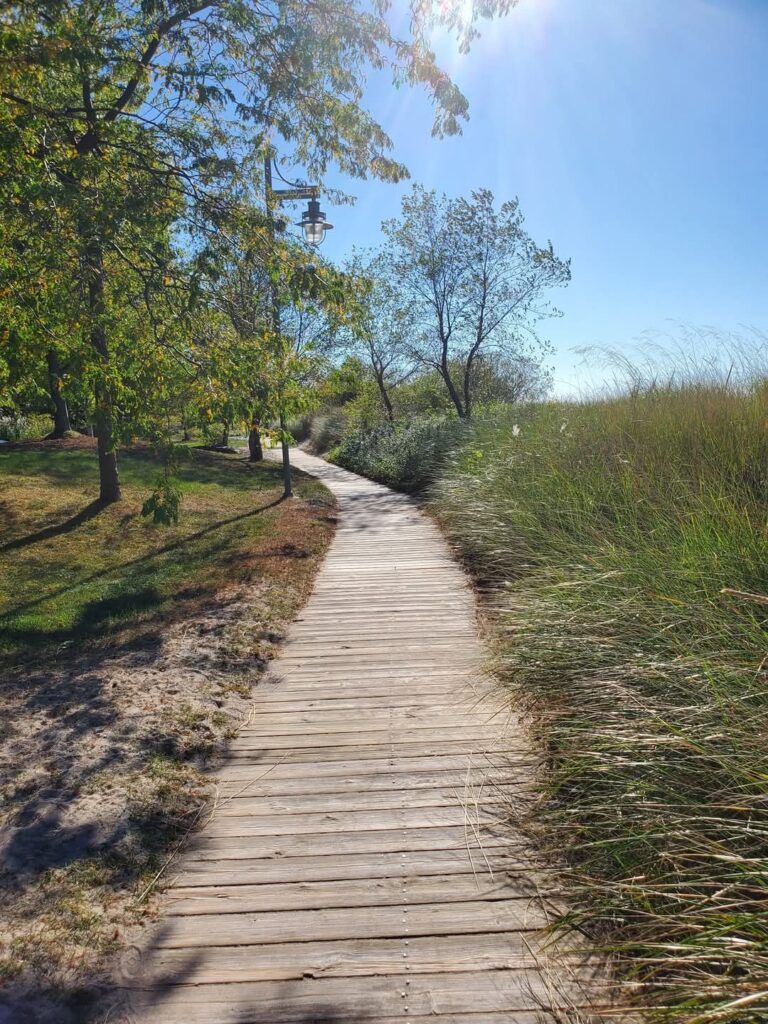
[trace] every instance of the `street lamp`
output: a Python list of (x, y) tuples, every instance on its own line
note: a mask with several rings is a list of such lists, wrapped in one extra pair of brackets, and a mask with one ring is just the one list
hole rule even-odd
[[(297, 185), (284, 178), (272, 161), (271, 154), (267, 154), (264, 159), (264, 187), (268, 231), (274, 243), (275, 235), (275, 208), (286, 202), (308, 199), (308, 206), (297, 226), (302, 227), (305, 240), (316, 247), (323, 241), (326, 232), (334, 226), (327, 222), (325, 213), (321, 211), (318, 199), (319, 189), (317, 185), (303, 186)], [(292, 486), (289, 448), (286, 438), (286, 426), (284, 413), (281, 408), (279, 415), (281, 438), (284, 491), (285, 498), (292, 496)], [(277, 282), (270, 277), (270, 285), (272, 313), (272, 324), (275, 337), (279, 339), (281, 332), (280, 306)], [(287, 189), (273, 189), (273, 169), (284, 183), (293, 186)]]
[(303, 229), (305, 239), (308, 243), (317, 246), (323, 242), (326, 231), (333, 229), (333, 225), (327, 221), (325, 212), (321, 211), (319, 202), (315, 197), (309, 200), (307, 208), (302, 215), (302, 219), (296, 224)]

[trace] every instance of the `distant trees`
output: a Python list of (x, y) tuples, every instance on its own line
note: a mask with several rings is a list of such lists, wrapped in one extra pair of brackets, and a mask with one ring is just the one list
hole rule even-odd
[[(541, 319), (558, 314), (546, 299), (549, 289), (566, 285), (570, 279), (570, 263), (555, 256), (551, 243), (541, 248), (527, 235), (517, 200), (506, 202), (496, 209), (491, 191), (484, 189), (473, 192), (469, 198), (451, 199), (415, 186), (403, 200), (401, 217), (383, 223), (386, 243), (373, 264), (378, 281), (372, 292), (387, 296), (387, 301), (372, 304), (370, 333), (380, 338), (397, 338), (398, 350), (425, 370), (439, 373), (458, 417), (469, 418), (473, 411), (477, 381), (482, 377), (481, 363), (503, 367), (512, 390), (524, 397), (530, 381), (541, 383), (541, 365), (548, 348), (536, 335), (536, 325)], [(392, 323), (404, 327), (392, 333)]]

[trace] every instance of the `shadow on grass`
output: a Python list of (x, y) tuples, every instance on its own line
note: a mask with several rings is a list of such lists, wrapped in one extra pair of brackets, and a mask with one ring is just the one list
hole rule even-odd
[[(43, 594), (36, 598), (16, 605), (2, 616), (7, 619), (38, 606), (99, 579), (112, 576), (124, 570), (148, 564), (154, 559), (173, 552), (181, 550), (191, 543), (198, 541), (225, 527), (254, 517), (282, 503), (285, 499), (282, 496), (266, 504), (250, 511), (223, 520), (219, 520), (208, 526), (160, 548), (155, 549), (134, 559), (112, 566), (78, 579), (70, 585)], [(14, 629), (0, 626), (0, 636), (14, 637)]]
[(26, 547), (35, 543), (59, 536), (68, 533), (92, 519), (107, 506), (101, 500), (96, 500), (85, 506), (82, 510), (63, 522), (46, 527), (34, 533), (15, 539), (0, 547), (0, 553), (11, 551)]

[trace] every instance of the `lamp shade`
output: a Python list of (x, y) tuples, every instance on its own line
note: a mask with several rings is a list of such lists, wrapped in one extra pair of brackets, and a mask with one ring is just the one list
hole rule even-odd
[(323, 241), (326, 231), (332, 229), (333, 225), (327, 222), (325, 213), (320, 210), (319, 202), (315, 199), (311, 199), (298, 224), (303, 229), (305, 240), (312, 245), (318, 245)]

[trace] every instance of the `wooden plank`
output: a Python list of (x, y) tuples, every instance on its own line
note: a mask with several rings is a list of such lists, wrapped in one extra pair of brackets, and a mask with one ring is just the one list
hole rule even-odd
[(280, 726), (288, 726), (294, 730), (305, 725), (304, 733), (344, 731), (357, 724), (369, 729), (419, 727), (430, 725), (437, 727), (466, 725), (474, 729), (481, 725), (497, 732), (518, 732), (516, 720), (503, 710), (486, 707), (468, 710), (464, 715), (454, 705), (417, 704), (409, 703), (390, 708), (377, 706), (371, 707), (352, 701), (328, 699), (316, 702), (317, 706), (308, 708), (301, 701), (294, 710), (278, 710), (274, 707), (253, 710), (247, 727), (253, 731), (259, 730), (280, 732)]
[(288, 631), (288, 643), (313, 643), (327, 638), (333, 641), (342, 640), (346, 637), (359, 641), (370, 638), (376, 640), (408, 638), (416, 638), (428, 642), (433, 639), (443, 639), (448, 637), (469, 639), (474, 644), (476, 640), (476, 632), (473, 625), (469, 623), (457, 627), (440, 616), (421, 616), (411, 615), (403, 620), (382, 620), (377, 616), (367, 616), (344, 622), (344, 635), (340, 635), (338, 619), (330, 614), (325, 621), (319, 616), (314, 616), (310, 622), (293, 622)]
[(216, 804), (216, 815), (221, 818), (245, 816), (254, 820), (265, 816), (311, 813), (348, 812), (352, 802), (356, 810), (393, 810), (406, 805), (410, 808), (452, 806), (477, 803), (498, 805), (521, 791), (521, 785), (515, 786), (506, 782), (493, 786), (466, 787), (458, 784), (441, 789), (422, 787), (410, 789), (395, 789), (392, 783), (385, 788), (355, 790), (339, 793), (307, 793), (302, 784), (300, 792), (269, 797), (258, 787), (237, 796), (224, 797)]
[(479, 730), (502, 732), (509, 723), (513, 724), (515, 720), (484, 707), (463, 711), (458, 707), (441, 713), (435, 711), (434, 705), (426, 703), (404, 711), (397, 709), (354, 707), (341, 711), (330, 709), (323, 712), (316, 710), (303, 713), (267, 712), (254, 712), (239, 735), (251, 732), (263, 732), (273, 735), (307, 735), (350, 731), (356, 727), (358, 731), (389, 731), (395, 734), (407, 729), (462, 729), (469, 734)]
[[(336, 713), (317, 721), (303, 720), (298, 716), (281, 716), (282, 720), (262, 721), (260, 715), (253, 715), (240, 732), (240, 736), (295, 737), (317, 737), (353, 734), (367, 738), (363, 742), (380, 742), (383, 732), (401, 740), (421, 739), (424, 734), (431, 732), (439, 735), (460, 738), (462, 734), (471, 740), (488, 736), (495, 739), (512, 730), (507, 729), (508, 722), (500, 717), (482, 713), (468, 714), (464, 716), (454, 714), (432, 715), (427, 707), (422, 712), (403, 715), (370, 715), (362, 709)], [(515, 739), (519, 746), (523, 740), (516, 734)]]
[(295, 744), (260, 745), (249, 739), (231, 747), (228, 752), (229, 758), (235, 762), (247, 761), (257, 767), (262, 764), (269, 765), (277, 762), (310, 763), (356, 759), (363, 761), (377, 760), (384, 762), (423, 756), (440, 757), (453, 754), (463, 756), (465, 767), (470, 757), (477, 761), (484, 757), (509, 756), (528, 753), (524, 743), (518, 740), (518, 746), (512, 746), (512, 740), (504, 739), (495, 744), (480, 738), (474, 741), (450, 739), (442, 740), (436, 737), (428, 741), (397, 742), (362, 745), (321, 745), (316, 742), (313, 746), (306, 747)]
[(197, 886), (219, 886), (292, 882), (298, 878), (304, 881), (323, 881), (388, 878), (404, 870), (423, 877), (439, 874), (463, 874), (473, 870), (480, 877), (494, 879), (502, 871), (517, 873), (531, 870), (530, 858), (521, 849), (515, 858), (513, 851), (500, 849), (492, 844), (485, 850), (497, 872), (491, 874), (484, 854), (475, 848), (470, 859), (466, 847), (409, 853), (404, 860), (400, 852), (390, 852), (293, 856), (269, 858), (215, 859), (194, 861), (188, 858), (180, 864), (181, 874), (171, 877), (176, 885)]
[(252, 817), (218, 815), (212, 820), (206, 830), (208, 837), (233, 836), (268, 836), (365, 832), (400, 829), (474, 825), (503, 820), (504, 810), (499, 802), (475, 807), (470, 804), (466, 807), (455, 801), (449, 805), (420, 807), (406, 806), (392, 809), (350, 810), (269, 815)]
[(238, 762), (234, 757), (225, 765), (217, 769), (216, 777), (221, 781), (248, 780), (255, 782), (268, 779), (272, 781), (303, 778), (310, 778), (315, 780), (375, 776), (382, 777), (395, 774), (410, 775), (421, 772), (454, 771), (464, 778), (475, 772), (511, 771), (516, 767), (536, 764), (529, 751), (467, 753), (465, 749), (457, 754), (425, 755), (421, 752), (393, 757), (391, 752), (383, 757), (349, 759), (349, 751), (345, 751), (342, 759), (327, 759), (330, 752), (324, 751), (322, 758), (311, 762), (311, 767), (305, 762), (269, 761), (250, 756)]
[[(514, 1013), (516, 1022), (520, 1011), (533, 1013), (548, 1003), (551, 994), (541, 979), (531, 972), (511, 969), (501, 972), (422, 974), (413, 977), (408, 984), (394, 985), (389, 977), (368, 977), (363, 986), (347, 978), (310, 978), (292, 982), (248, 982), (202, 985), (180, 985), (155, 998), (156, 1009), (152, 1024), (219, 1024), (255, 1022), (259, 1024), (307, 1024), (368, 1021), (387, 1015), (405, 1020), (419, 1014), (432, 1017), (471, 1007), (479, 1013)], [(239, 1016), (231, 1012), (232, 1004), (240, 1006)]]
[[(513, 931), (504, 933), (418, 937), (410, 939), (405, 958), (403, 939), (352, 939), (344, 941), (286, 943), (263, 946), (214, 947), (195, 966), (195, 984), (232, 983), (247, 981), (271, 981), (327, 977), (365, 978), (371, 976), (478, 971), (535, 968), (536, 960), (530, 949), (530, 934)], [(159, 950), (152, 962), (152, 970), (142, 976), (142, 984), (173, 984), (175, 979), (184, 979), (195, 954), (186, 949)]]
[(476, 857), (481, 857), (481, 849), (511, 845), (510, 841), (494, 837), (490, 832), (483, 832), (480, 844), (470, 827), (458, 826), (439, 826), (435, 827), (368, 831), (255, 837), (212, 837), (205, 831), (190, 838), (187, 848), (189, 860), (234, 860), (244, 858), (278, 858), (314, 855), (338, 855), (352, 853), (406, 853), (414, 851), (455, 850), (471, 849)]
[[(435, 1024), (436, 1018), (432, 1013), (415, 1015), (409, 1012), (406, 1019), (402, 1010), (399, 1014), (383, 1016), (362, 1015), (359, 1011), (342, 1007), (289, 1008), (281, 1007), (282, 1017), (275, 1017), (270, 1009), (232, 1003), (232, 995), (219, 1004), (211, 1003), (178, 1006), (170, 1003), (171, 996), (165, 991), (159, 990), (153, 994), (143, 996), (141, 1004), (135, 1004), (127, 1024), (135, 1024), (139, 1019), (156, 1024), (354, 1024), (364, 1021), (369, 1024)], [(477, 1014), (440, 1014), (440, 1024), (510, 1024), (509, 1011), (493, 1012), (485, 1011)], [(556, 1017), (545, 1011), (515, 1010), (513, 1024), (562, 1024), (563, 1018), (560, 1014)], [(172, 990), (175, 999), (176, 990)]]
[(281, 665), (289, 665), (294, 662), (303, 662), (308, 659), (323, 660), (330, 658), (355, 658), (355, 662), (380, 656), (384, 658), (395, 657), (411, 665), (418, 664), (422, 657), (433, 659), (444, 654), (452, 654), (471, 663), (477, 659), (477, 654), (474, 650), (467, 651), (467, 643), (451, 634), (441, 637), (424, 638), (420, 637), (412, 638), (399, 637), (397, 641), (382, 641), (380, 637), (358, 640), (346, 632), (334, 642), (326, 638), (319, 638), (314, 641), (302, 640), (287, 643), (281, 661)]
[(487, 901), (507, 900), (524, 896), (528, 900), (534, 892), (531, 882), (536, 881), (537, 890), (545, 894), (547, 882), (544, 874), (531, 871), (529, 879), (519, 876), (513, 885), (502, 873), (495, 880), (480, 874), (433, 875), (423, 878), (404, 869), (395, 876), (354, 881), (267, 883), (207, 887), (179, 885), (170, 890), (166, 912), (172, 916), (181, 916), (354, 907), (409, 906), (425, 903), (459, 903), (481, 900)]
[(540, 930), (548, 922), (529, 898), (453, 903), (417, 904), (406, 908), (401, 906), (379, 906), (373, 914), (368, 906), (254, 913), (193, 915), (167, 918), (157, 941), (158, 948), (203, 948), (249, 944), (266, 944), (294, 941), (342, 940), (348, 938), (406, 938), (422, 936)]
[(468, 748), (476, 744), (503, 742), (509, 745), (522, 746), (520, 738), (497, 737), (482, 723), (451, 726), (414, 725), (399, 729), (391, 729), (387, 726), (379, 728), (368, 728), (369, 723), (364, 722), (358, 730), (305, 732), (300, 729), (293, 732), (270, 732), (251, 727), (242, 729), (239, 737), (238, 746), (241, 751), (284, 748), (296, 749), (329, 745), (334, 747), (347, 746), (356, 747), (384, 743), (389, 736), (399, 746), (410, 742), (425, 743), (447, 740), (457, 740), (465, 743)]
[(394, 686), (389, 676), (382, 680), (370, 676), (362, 685), (359, 680), (338, 678), (326, 681), (320, 686), (318, 682), (301, 685), (295, 682), (289, 685), (288, 680), (275, 678), (268, 682), (264, 682), (254, 691), (253, 704), (256, 709), (275, 707), (279, 709), (287, 703), (307, 707), (313, 702), (339, 700), (360, 702), (362, 706), (377, 706), (370, 702), (393, 700), (393, 708), (405, 704), (429, 704), (432, 700), (437, 704), (451, 703), (460, 706), (463, 702), (484, 701), (484, 697), (450, 687), (450, 674), (446, 672), (434, 678), (398, 676)]
[(354, 709), (362, 713), (391, 709), (393, 713), (406, 713), (409, 709), (420, 710), (433, 708), (438, 712), (455, 713), (465, 706), (469, 713), (479, 710), (487, 710), (489, 714), (510, 714), (502, 699), (492, 703), (485, 698), (457, 699), (453, 691), (420, 695), (409, 692), (355, 696), (346, 692), (341, 686), (328, 691), (327, 696), (319, 695), (313, 690), (301, 697), (289, 690), (274, 694), (275, 699), (253, 700), (254, 719), (264, 714), (287, 714), (317, 711), (335, 711), (338, 715)]

